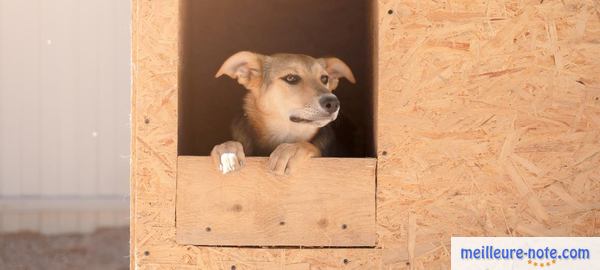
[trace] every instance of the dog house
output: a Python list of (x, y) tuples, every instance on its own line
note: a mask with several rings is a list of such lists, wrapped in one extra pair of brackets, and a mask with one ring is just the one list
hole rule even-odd
[[(132, 160), (131, 197), (131, 268), (138, 269), (448, 269), (451, 236), (600, 236), (600, 107), (600, 44), (600, 20), (592, 3), (573, 3), (562, 1), (511, 2), (335, 1), (300, 0), (286, 1), (259, 1), (133, 0), (133, 37)], [(355, 152), (347, 157), (311, 159), (309, 169), (285, 178), (271, 175), (264, 169), (265, 157), (250, 157), (243, 171), (225, 175), (218, 173), (207, 156), (212, 146), (227, 139), (229, 120), (239, 111), (244, 90), (230, 80), (212, 78), (221, 63), (230, 55), (243, 49), (268, 54), (278, 52), (304, 53), (316, 56), (334, 55), (349, 63), (359, 82), (336, 90), (346, 114), (356, 122), (362, 138)]]

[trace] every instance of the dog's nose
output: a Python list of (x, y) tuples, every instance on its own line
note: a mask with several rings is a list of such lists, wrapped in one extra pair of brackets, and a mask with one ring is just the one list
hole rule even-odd
[(334, 95), (330, 94), (324, 96), (320, 98), (319, 102), (322, 108), (329, 113), (334, 113), (339, 109), (340, 105), (338, 98)]

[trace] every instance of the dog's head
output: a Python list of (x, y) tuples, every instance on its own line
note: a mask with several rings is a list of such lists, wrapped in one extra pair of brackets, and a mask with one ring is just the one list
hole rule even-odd
[(307, 124), (321, 127), (336, 119), (340, 108), (339, 100), (332, 92), (338, 85), (339, 79), (344, 78), (355, 84), (355, 79), (349, 67), (342, 61), (337, 58), (322, 58), (316, 59), (309, 56), (297, 54), (277, 54), (269, 56), (243, 51), (235, 54), (225, 61), (217, 73), (216, 77), (226, 74), (248, 89), (254, 97), (259, 110), (263, 113), (299, 124)]

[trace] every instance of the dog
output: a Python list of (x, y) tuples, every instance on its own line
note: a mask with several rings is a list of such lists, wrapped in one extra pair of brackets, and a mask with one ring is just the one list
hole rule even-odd
[(225, 173), (243, 168), (246, 155), (261, 156), (269, 156), (268, 169), (278, 175), (293, 174), (306, 161), (312, 157), (331, 156), (335, 149), (335, 133), (329, 124), (337, 119), (340, 109), (340, 102), (332, 92), (337, 88), (340, 79), (344, 78), (353, 83), (357, 82), (351, 70), (341, 59), (333, 57), (317, 59), (307, 55), (297, 54), (284, 54), (264, 55), (247, 51), (241, 51), (229, 57), (222, 65), (216, 74), (215, 78), (226, 75), (234, 79), (248, 90), (244, 99), (243, 113), (232, 122), (233, 140), (214, 146), (211, 152), (211, 156), (218, 170)]

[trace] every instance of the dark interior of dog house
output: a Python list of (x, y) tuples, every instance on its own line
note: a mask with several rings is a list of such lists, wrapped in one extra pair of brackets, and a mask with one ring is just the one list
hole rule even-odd
[(350, 147), (347, 157), (374, 157), (374, 124), (373, 75), (374, 71), (372, 17), (372, 5), (367, 1), (275, 0), (268, 0), (269, 4), (258, 5), (252, 0), (226, 1), (207, 1), (183, 0), (181, 10), (182, 14), (180, 51), (178, 155), (208, 155), (214, 145), (231, 140), (230, 125), (235, 116), (242, 113), (242, 102), (247, 90), (229, 77), (214, 77), (221, 64), (230, 56), (239, 51), (250, 51), (268, 55), (276, 53), (293, 53), (310, 55), (316, 58), (333, 56), (343, 60), (352, 70), (357, 81), (354, 85), (343, 79), (335, 92), (341, 103), (340, 117), (333, 124), (336, 130), (336, 138)]

